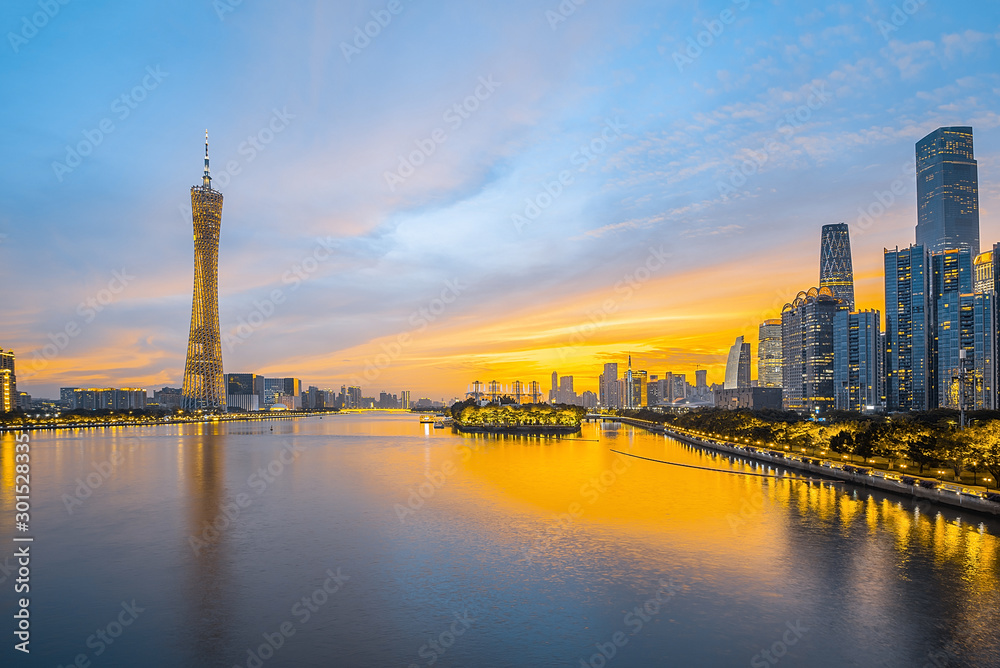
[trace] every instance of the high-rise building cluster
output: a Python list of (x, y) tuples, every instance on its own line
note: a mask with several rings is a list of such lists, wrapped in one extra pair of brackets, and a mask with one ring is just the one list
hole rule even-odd
[(620, 374), (618, 362), (604, 364), (603, 372), (599, 377), (599, 393), (597, 399), (598, 405), (603, 408), (641, 409), (645, 407), (682, 406), (706, 405), (711, 399), (712, 388), (707, 386), (707, 370), (701, 369), (695, 371), (695, 386), (689, 384), (686, 374), (669, 372), (662, 374), (651, 374), (644, 370), (636, 370), (632, 368), (631, 354), (629, 355), (624, 373)]
[(80, 410), (130, 410), (147, 408), (148, 393), (145, 389), (137, 388), (84, 388), (69, 387), (60, 389), (60, 397), (65, 408)]
[(284, 409), (290, 410), (353, 409), (411, 409), (410, 392), (405, 390), (396, 395), (382, 391), (377, 398), (363, 396), (361, 387), (343, 385), (339, 392), (330, 388), (322, 389), (316, 386), (310, 386), (304, 389), (301, 380), (296, 378), (268, 378), (252, 373), (225, 373), (225, 382), (227, 390), (227, 404), (230, 411), (237, 410), (247, 412)]
[[(916, 243), (883, 251), (886, 313), (884, 333), (878, 310), (856, 310), (849, 231), (847, 224), (824, 225), (821, 236), (819, 285), (800, 292), (782, 310), (780, 319), (769, 319), (760, 325), (758, 349), (758, 386), (782, 388), (782, 407), (809, 414), (834, 408), (857, 411), (885, 408), (891, 410), (926, 410), (938, 407), (980, 409), (998, 408), (997, 347), (1000, 329), (995, 301), (998, 288), (1000, 244), (979, 254), (978, 169), (973, 150), (973, 133), (971, 127), (942, 127), (916, 143), (917, 212)], [(745, 382), (741, 336), (729, 354), (725, 389), (742, 387)]]

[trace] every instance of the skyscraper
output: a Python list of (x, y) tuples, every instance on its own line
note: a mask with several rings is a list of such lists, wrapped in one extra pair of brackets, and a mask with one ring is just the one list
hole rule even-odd
[(853, 312), (842, 310), (835, 313), (833, 332), (834, 354), (834, 389), (836, 393), (836, 407), (843, 410), (861, 411), (870, 406), (880, 406), (882, 402), (882, 358), (880, 336), (880, 313), (876, 310)]
[(816, 288), (799, 292), (793, 302), (785, 305), (782, 311), (782, 340), (783, 398), (785, 409), (811, 413), (833, 408), (835, 404), (833, 321), (836, 313), (844, 308), (844, 304), (835, 298), (830, 287)]
[(745, 387), (750, 387), (751, 381), (750, 363), (751, 359), (749, 343), (745, 343), (742, 334), (736, 340), (729, 353), (727, 361), (724, 389), (733, 389)]
[(223, 371), (218, 304), (218, 256), (223, 200), (223, 195), (212, 188), (209, 166), (208, 135), (206, 130), (203, 184), (191, 188), (195, 254), (194, 259), (194, 280), (192, 314), (183, 382), (183, 409), (188, 410), (226, 410), (226, 389)]
[(937, 388), (938, 406), (945, 408), (961, 408), (974, 409), (994, 408), (993, 388), (995, 331), (993, 325), (993, 295), (950, 292), (937, 299)]
[(886, 405), (891, 410), (926, 410), (935, 406), (936, 391), (933, 350), (934, 328), (929, 259), (923, 245), (913, 245), (903, 249), (884, 250), (884, 264), (886, 319), (885, 339), (886, 357)]
[(618, 363), (604, 363), (604, 371), (600, 379), (600, 395), (599, 399), (602, 408), (621, 408), (621, 396), (619, 391), (618, 368)]
[(826, 225), (822, 226), (820, 269), (820, 288), (828, 287), (832, 290), (834, 297), (840, 300), (849, 311), (854, 311), (855, 303), (852, 258), (848, 225), (844, 223)]
[[(930, 290), (933, 321), (931, 343), (931, 357), (934, 376), (933, 396), (929, 407), (959, 408), (959, 370), (961, 366), (973, 361), (975, 336), (974, 325), (976, 304), (972, 294), (974, 280), (972, 256), (968, 248), (954, 248), (930, 254), (931, 284)], [(992, 304), (988, 301), (984, 304), (991, 313)]]
[(980, 251), (978, 192), (978, 169), (973, 150), (973, 131), (971, 127), (940, 127), (916, 143), (917, 210), (916, 243), (931, 253), (949, 249), (966, 248), (975, 256)]
[(977, 293), (988, 294), (994, 294), (995, 290), (994, 278), (995, 274), (994, 269), (994, 250), (988, 250), (976, 256), (973, 262), (973, 291)]
[(16, 385), (15, 356), (13, 351), (5, 351), (0, 348), (0, 412), (9, 412), (19, 407)]
[(759, 327), (758, 350), (758, 387), (782, 387), (782, 365), (781, 318), (765, 320)]
[(695, 371), (696, 381), (696, 388), (700, 394), (705, 394), (707, 391), (707, 370), (703, 369), (699, 369)]

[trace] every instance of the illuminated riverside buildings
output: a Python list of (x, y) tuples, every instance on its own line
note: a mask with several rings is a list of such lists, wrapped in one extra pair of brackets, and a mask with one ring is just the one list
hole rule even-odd
[(648, 377), (646, 370), (634, 370), (632, 374), (631, 399), (631, 406), (636, 409), (648, 406), (648, 393), (647, 389)]
[(834, 295), (848, 310), (853, 311), (855, 304), (852, 258), (848, 225), (844, 223), (826, 225), (822, 226), (821, 243), (820, 272), (820, 288), (829, 287)]
[(926, 410), (936, 405), (936, 389), (934, 385), (933, 348), (934, 331), (930, 295), (931, 288), (929, 259), (923, 245), (912, 245), (908, 248), (884, 251), (884, 269), (886, 316), (886, 402), (888, 410)]
[(834, 368), (833, 387), (836, 393), (836, 408), (843, 410), (860, 411), (883, 406), (883, 355), (880, 332), (880, 314), (876, 309), (853, 312), (844, 309), (835, 313), (833, 323)]
[(602, 408), (622, 408), (620, 384), (618, 377), (618, 363), (605, 363), (603, 372), (599, 377), (599, 401)]
[(835, 296), (829, 287), (815, 288), (799, 292), (793, 302), (785, 305), (782, 311), (782, 382), (784, 407), (788, 410), (812, 413), (835, 407), (833, 325), (834, 315), (845, 307)]
[(984, 294), (950, 292), (938, 298), (936, 310), (937, 319), (937, 388), (938, 406), (943, 408), (990, 409), (995, 407), (994, 391), (995, 387), (994, 364), (996, 334), (993, 295)]
[(979, 254), (975, 258), (973, 264), (973, 290), (975, 293), (988, 294), (995, 294), (994, 275), (994, 251), (990, 250)]
[(724, 385), (724, 389), (735, 389), (751, 386), (751, 371), (750, 367), (751, 361), (750, 344), (745, 342), (742, 335), (737, 338), (728, 355)]
[(230, 373), (225, 375), (227, 391), (227, 405), (230, 410), (235, 409), (248, 412), (261, 410), (261, 401), (264, 390), (263, 377), (252, 373)]
[(138, 388), (73, 388), (73, 396), (70, 408), (84, 410), (122, 410), (145, 409), (147, 401), (147, 390)]
[[(301, 387), (301, 380), (294, 378), (263, 378), (263, 402), (262, 407), (267, 408), (276, 404), (286, 404), (289, 402), (281, 397), (291, 397), (291, 404), (290, 409), (302, 408)], [(360, 399), (360, 388), (358, 388), (358, 398)]]
[(758, 346), (758, 387), (782, 387), (782, 359), (781, 318), (765, 320), (759, 327)]
[(967, 249), (973, 257), (979, 253), (980, 242), (977, 162), (974, 158), (972, 127), (958, 126), (938, 128), (917, 142), (915, 150), (916, 158), (917, 206), (916, 245), (924, 247), (928, 253), (960, 248)]
[(222, 358), (218, 301), (218, 257), (223, 195), (211, 187), (208, 147), (208, 136), (206, 131), (203, 185), (191, 187), (195, 255), (194, 262), (194, 287), (190, 330), (183, 382), (183, 407), (187, 410), (226, 410), (226, 392)]
[(16, 384), (15, 355), (13, 351), (5, 351), (0, 348), (0, 412), (8, 412), (16, 409), (19, 405)]

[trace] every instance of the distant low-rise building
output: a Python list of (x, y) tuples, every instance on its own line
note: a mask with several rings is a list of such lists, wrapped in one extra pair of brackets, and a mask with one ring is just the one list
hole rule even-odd
[(765, 409), (782, 410), (782, 388), (748, 387), (741, 388), (716, 389), (714, 395), (716, 407), (728, 409), (744, 409), (761, 410)]

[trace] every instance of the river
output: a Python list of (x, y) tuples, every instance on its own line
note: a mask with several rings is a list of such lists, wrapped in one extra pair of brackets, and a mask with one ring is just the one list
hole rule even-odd
[(720, 470), (771, 475), (781, 473), (625, 425), (587, 423), (579, 436), (555, 438), (465, 436), (419, 424), (415, 415), (371, 413), (261, 422), (31, 432), (30, 656), (13, 651), (15, 435), (0, 434), (0, 561), (0, 608), (4, 621), (3, 665), (92, 666), (476, 666), (1000, 666), (999, 526), (994, 520), (847, 485), (761, 477), (677, 467), (616, 455), (610, 449)]

